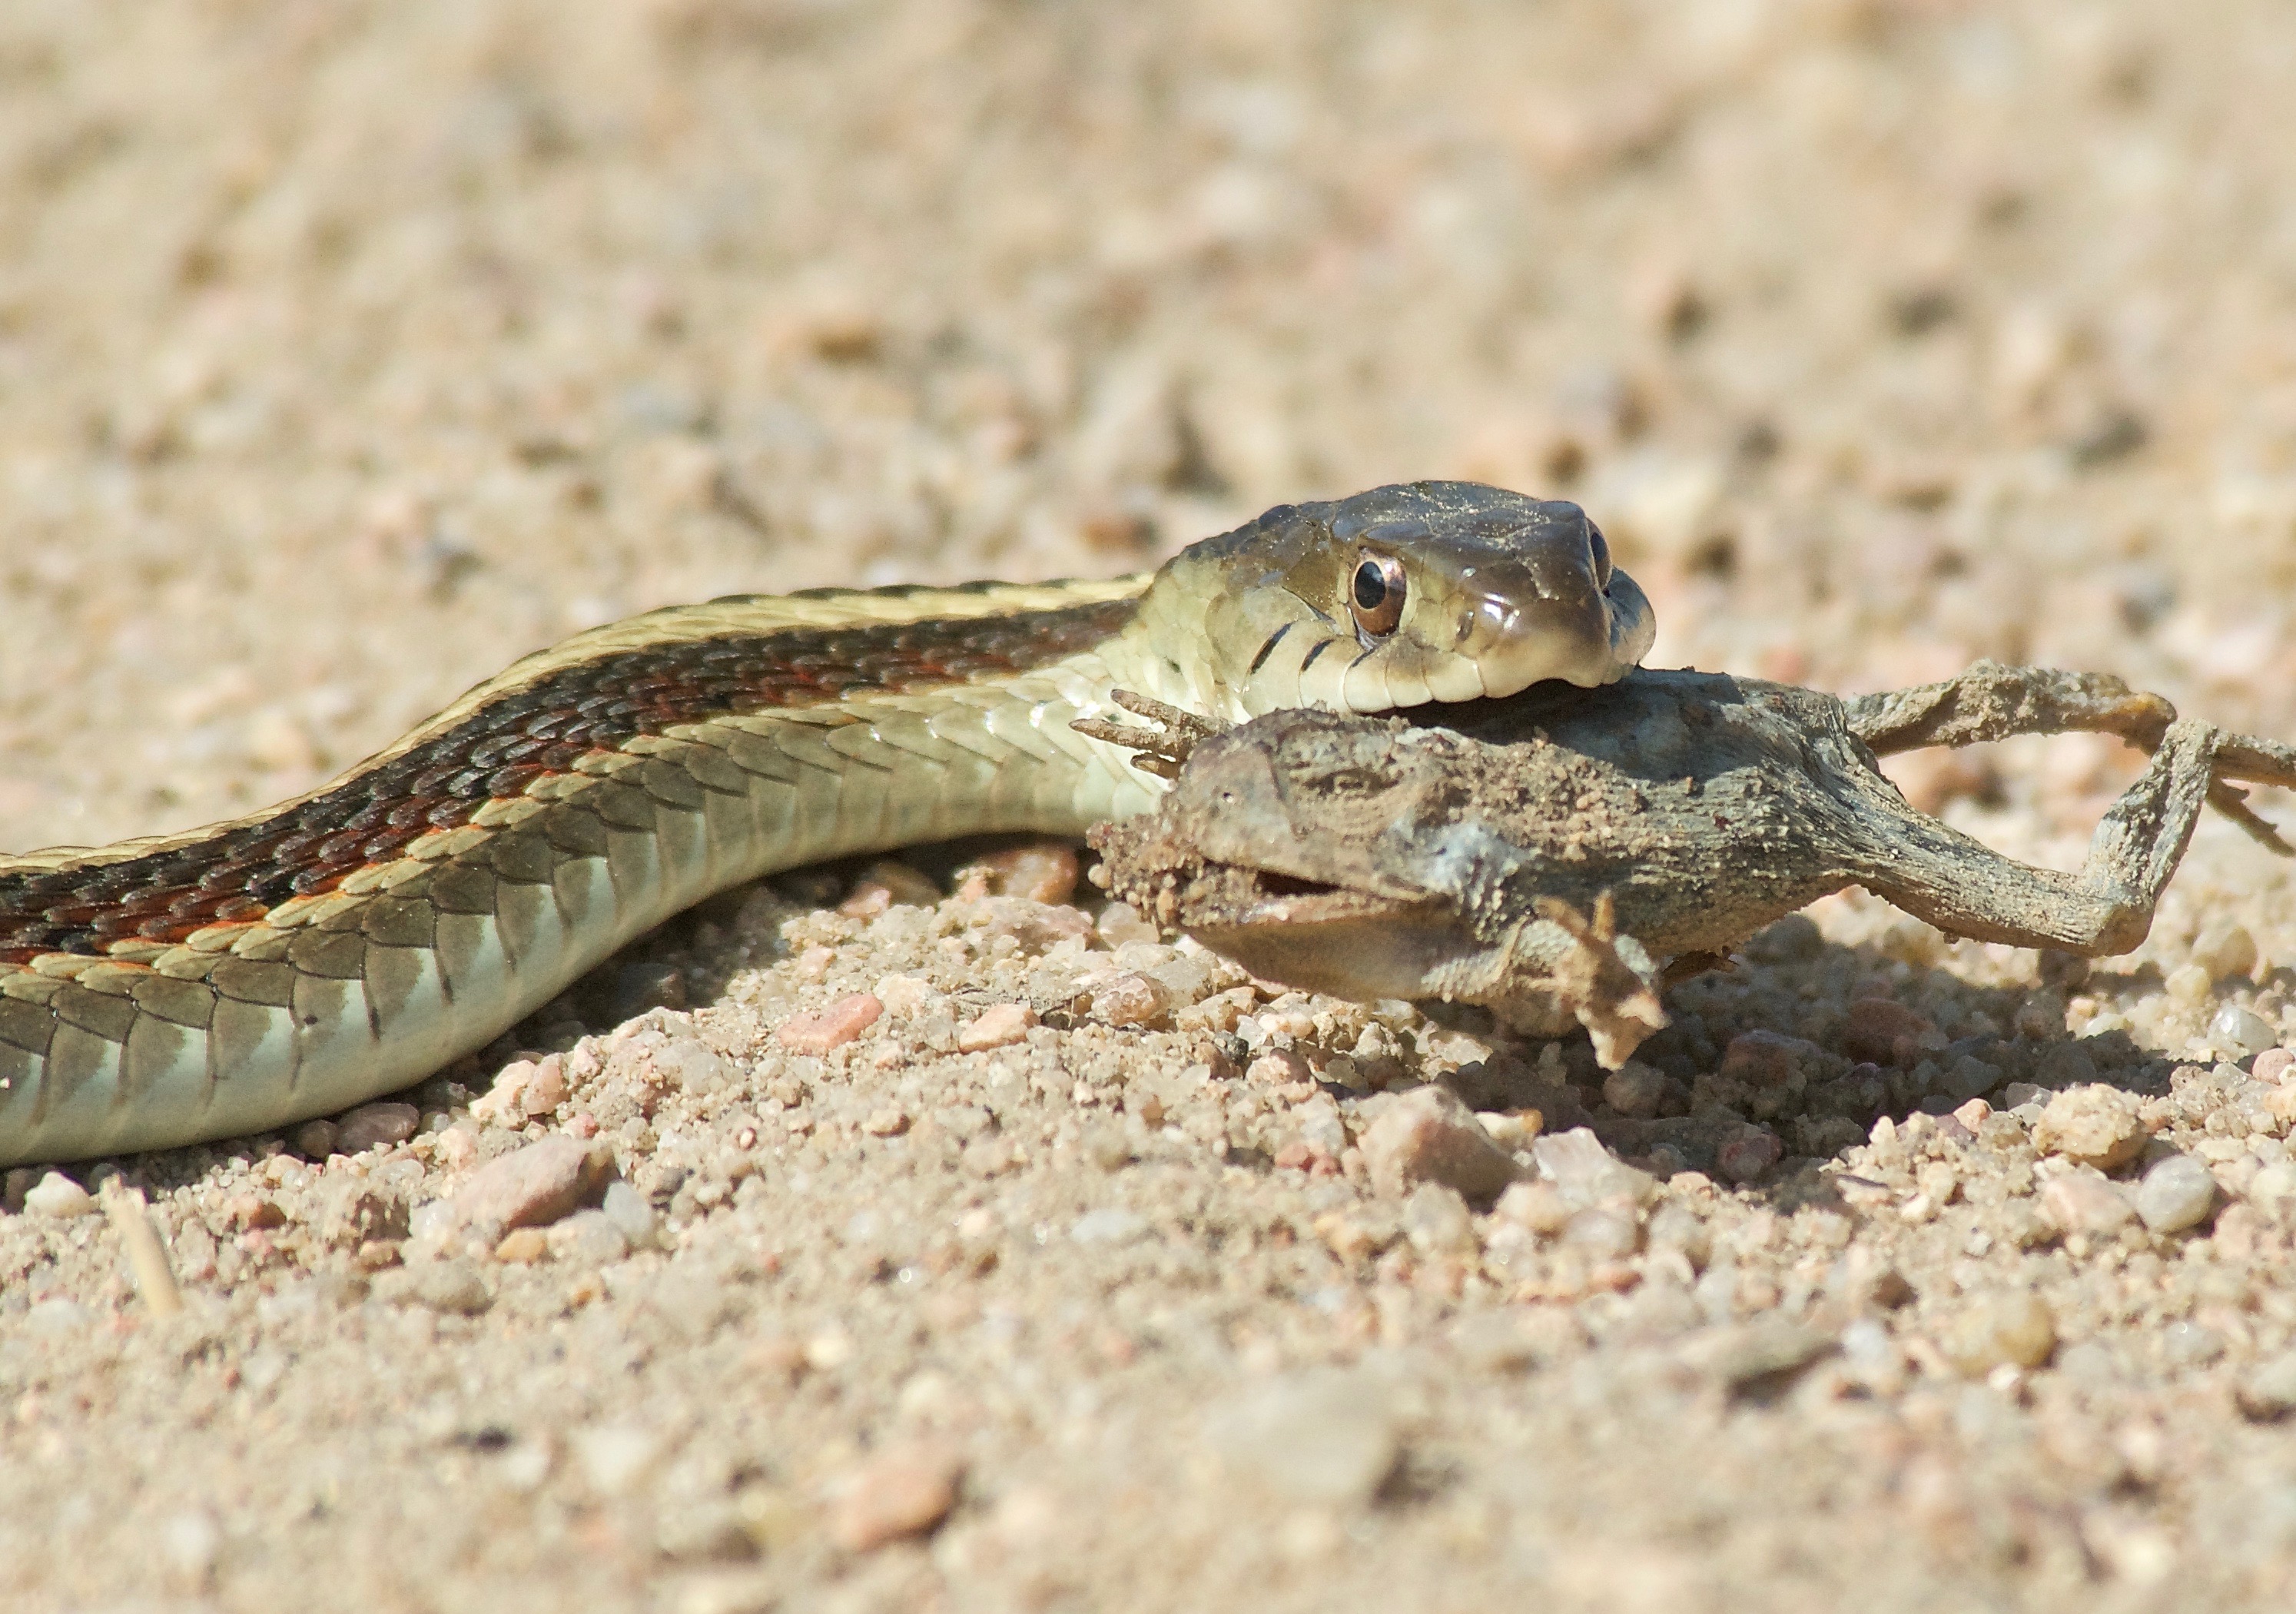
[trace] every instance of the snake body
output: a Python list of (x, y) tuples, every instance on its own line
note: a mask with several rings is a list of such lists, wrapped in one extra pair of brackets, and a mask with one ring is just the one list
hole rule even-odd
[(1606, 683), (1636, 663), (1651, 640), (1650, 608), (1577, 507), (1460, 483), (1419, 483), (1276, 510), (1183, 552), (1154, 574), (1117, 580), (740, 597), (649, 613), (586, 633), (514, 664), (385, 751), (316, 791), (250, 818), (176, 836), (0, 859), (0, 1165), (68, 1160), (248, 1133), (325, 1114), (402, 1087), (492, 1039), (627, 943), (706, 895), (765, 874), (836, 856), (993, 831), (1066, 834), (1148, 807), (1162, 786), (1070, 723), (1109, 715), (1116, 687), (1228, 721), (1295, 704), (1365, 712), (1509, 693), (1543, 678)]

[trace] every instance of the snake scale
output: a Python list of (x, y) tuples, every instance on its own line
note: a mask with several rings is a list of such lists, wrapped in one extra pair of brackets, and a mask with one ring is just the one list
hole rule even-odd
[(1601, 685), (1636, 664), (1652, 639), (1650, 606), (1580, 509), (1469, 483), (1421, 482), (1277, 509), (1183, 551), (1153, 574), (1116, 580), (739, 597), (652, 613), (585, 633), (512, 665), (391, 746), (312, 793), (250, 818), (181, 835), (0, 859), (0, 1165), (62, 1161), (244, 1134), (326, 1114), (407, 1085), (499, 1034), (619, 948), (704, 896), (768, 873), (832, 857), (988, 832), (1069, 834), (1149, 807), (1162, 786), (1072, 722), (1109, 717), (1118, 687), (1226, 721), (1301, 704), (1361, 712), (1508, 694), (1546, 678)]

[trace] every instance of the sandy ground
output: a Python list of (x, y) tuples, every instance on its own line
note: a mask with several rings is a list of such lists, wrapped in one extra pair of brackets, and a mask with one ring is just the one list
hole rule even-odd
[[(1470, 475), (1582, 498), (1659, 605), (1658, 663), (1728, 667), (1851, 690), (1940, 676), (1980, 654), (2113, 671), (2227, 724), (2295, 738), (2296, 27), (2281, 6), (1779, 0), (1673, 4), (1145, 5), (644, 0), (593, 5), (11, 0), (0, 42), (0, 846), (97, 842), (245, 812), (343, 767), (521, 652), (646, 605), (760, 587), (1126, 571), (1269, 504), (1423, 474)], [(137, 1295), (116, 1224), (67, 1183), (12, 1179), (0, 1251), (0, 1603), (29, 1609), (2284, 1609), (2296, 1593), (2296, 1300), (2289, 1260), (2296, 921), (2286, 866), (2210, 824), (2142, 951), (2081, 978), (1841, 899), (1761, 938), (1741, 971), (1683, 988), (1636, 1082), (1606, 1087), (1582, 1050), (1480, 1044), (1399, 1014), (1273, 993), (1099, 912), (956, 877), (951, 858), (731, 894), (415, 1096), (326, 1131), (76, 1169), (105, 1198), (140, 1186), (187, 1304), (164, 1319)], [(1911, 794), (2008, 850), (2070, 867), (2129, 759), (2067, 740), (1902, 773)], [(1413, 1178), (1412, 1123), (1490, 1132), (1524, 1179), (1496, 1201)], [(603, 1205), (503, 1237), (472, 1198), (517, 1149), (542, 1188)], [(885, 1012), (849, 1042), (827, 1021), (867, 992)]]

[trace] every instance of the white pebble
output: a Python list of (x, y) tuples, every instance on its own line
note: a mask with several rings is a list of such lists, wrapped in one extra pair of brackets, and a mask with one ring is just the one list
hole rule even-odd
[(2213, 988), (2214, 979), (2206, 967), (2196, 963), (2189, 963), (2170, 972), (2165, 980), (2165, 989), (2170, 998), (2184, 1005), (2195, 1006), (2205, 1001)]
[(2171, 1154), (2147, 1169), (2133, 1195), (2137, 1212), (2149, 1229), (2157, 1233), (2173, 1233), (2187, 1230), (2204, 1220), (2214, 1205), (2218, 1186), (2204, 1164), (2187, 1155)]
[(92, 1214), (97, 1209), (96, 1202), (81, 1185), (60, 1173), (49, 1172), (24, 1196), (25, 1209), (38, 1215), (59, 1219), (70, 1219)]
[(2244, 1054), (2255, 1054), (2277, 1044), (2279, 1033), (2267, 1021), (2248, 1009), (2229, 1002), (2218, 1010), (2209, 1025), (2210, 1041), (2218, 1047)]

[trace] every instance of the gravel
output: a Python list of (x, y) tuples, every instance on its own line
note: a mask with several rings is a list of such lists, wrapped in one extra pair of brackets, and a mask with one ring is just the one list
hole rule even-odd
[[(1472, 475), (1585, 501), (1659, 610), (1653, 659), (1858, 691), (1938, 679), (1984, 655), (2116, 672), (2213, 721), (2296, 738), (2287, 562), (2296, 531), (2288, 244), (2292, 27), (2282, 7), (1851, 4), (1046, 8), (683, 0), (613, 6), (0, 6), (0, 847), (97, 844), (236, 818), (319, 785), (522, 654), (636, 610), (760, 589), (1124, 572), (1277, 503), (1416, 475)], [(1628, 1073), (1460, 1019), (1267, 990), (1097, 896), (1070, 847), (965, 845), (800, 872), (703, 903), (416, 1091), (277, 1134), (70, 1166), (57, 1179), (110, 1206), (139, 1190), (184, 1310), (151, 1311), (111, 1217), (42, 1212), (44, 1168), (7, 1173), (0, 1225), (0, 1573), (24, 1607), (661, 1609), (1977, 1608), (2284, 1610), (2296, 1597), (2289, 1354), (2296, 1349), (2290, 869), (2211, 815), (2136, 952), (2090, 962), (1954, 942), (1853, 892), (1771, 928), (1726, 970), (1682, 982)], [(2004, 852), (2069, 869), (2141, 756), (2104, 737), (1890, 761), (1906, 794)], [(452, 1214), (479, 1174), (541, 1147), (612, 1161), (602, 1198), (488, 1242)]]

